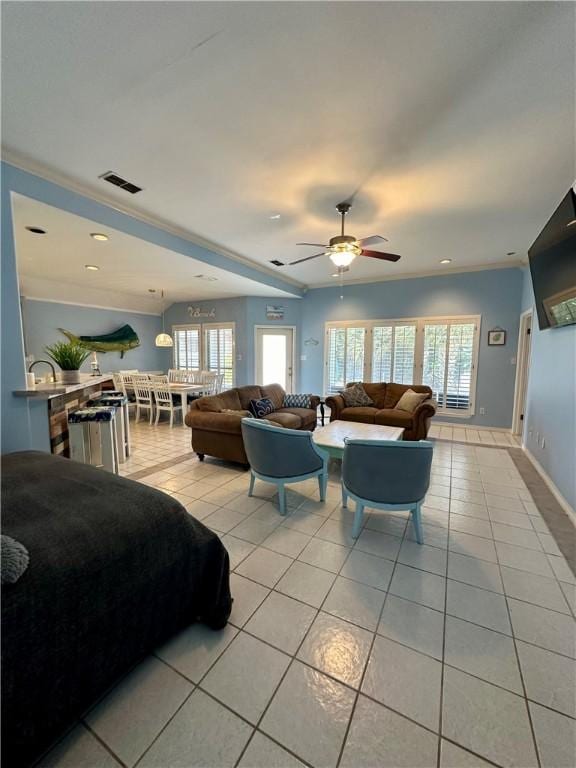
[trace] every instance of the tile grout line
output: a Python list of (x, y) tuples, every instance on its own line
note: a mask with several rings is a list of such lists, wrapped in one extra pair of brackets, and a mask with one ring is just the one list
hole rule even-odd
[[(350, 732), (358, 701), (362, 691), (362, 687), (364, 683), (376, 640), (377, 636), (377, 629), (380, 624), (389, 593), (389, 591), (386, 591), (378, 617), (362, 673), (360, 679), (346, 728), (344, 734), (337, 761), (336, 768), (339, 768), (341, 763)], [(398, 556), (400, 552), (400, 546), (390, 576), (389, 587), (392, 582), (398, 561)], [(362, 530), (358, 537), (360, 538)], [(324, 605), (325, 599), (321, 605)]]
[[(437, 751), (437, 768), (441, 768), (442, 735), (443, 731), (444, 689), (446, 641), (446, 630), (448, 603), (447, 599), (449, 578), (448, 578), (450, 550), (449, 552), (450, 536), (450, 528), (451, 512), (448, 513), (448, 535), (446, 561), (445, 578), (443, 622), (442, 647), (441, 672), (440, 684), (438, 740)], [(452, 489), (452, 472), (453, 458), (451, 454), (450, 491), (450, 502), (449, 506), (451, 509)]]
[[(524, 676), (517, 645), (510, 607), (508, 597), (505, 592), (504, 597), (511, 633), (512, 641), (514, 649), (516, 661), (521, 683), (525, 707), (534, 749), (536, 757), (538, 768), (541, 768), (541, 760), (533, 722), (532, 719)], [(498, 560), (498, 566), (503, 585), (504, 587), (504, 580), (502, 576), (502, 571), (498, 553), (496, 550), (496, 556)]]
[[(354, 579), (352, 579), (347, 576), (342, 575), (341, 572), (335, 573), (314, 565), (310, 567), (317, 568), (325, 573), (348, 580), (379, 591), (385, 594), (389, 594), (393, 597), (400, 599), (415, 605), (429, 609), (438, 613), (445, 613), (449, 616), (467, 624), (484, 629), (507, 638), (511, 638), (513, 636), (492, 627), (487, 626), (448, 612), (447, 610), (441, 611), (423, 603), (420, 603), (407, 597), (402, 596), (388, 590), (384, 590)], [(240, 573), (234, 569), (232, 572), (244, 579), (248, 580), (252, 583), (286, 597), (288, 597), (307, 606), (320, 610), (315, 606), (301, 599), (280, 591), (276, 587), (283, 577), (282, 575), (273, 587), (270, 587), (255, 580), (255, 579)], [(545, 647), (528, 640), (522, 639), (521, 641), (530, 646), (544, 650), (559, 656), (573, 661), (575, 658), (568, 655), (558, 651), (553, 651)], [(497, 595), (501, 597), (506, 597), (505, 593), (501, 593), (486, 589), (482, 587), (457, 580), (448, 577), (446, 581), (453, 581), (459, 584), (463, 584), (490, 594)], [(401, 560), (397, 563), (408, 568), (432, 575), (442, 578), (446, 578), (434, 572), (425, 571), (414, 566), (404, 564)], [(371, 631), (361, 625), (357, 624), (349, 619), (345, 619), (325, 611), (330, 615), (340, 619), (354, 626), (367, 631)], [(543, 609), (556, 613), (560, 616), (571, 618), (570, 614), (557, 611), (556, 610), (544, 607)], [(513, 599), (536, 608), (543, 608), (541, 606), (512, 597), (511, 599)], [(392, 638), (387, 638), (398, 644), (410, 649), (417, 650), (396, 639)], [(430, 658), (438, 661), (438, 659), (423, 651), (416, 651)], [(490, 683), (504, 690), (509, 690), (496, 683)], [(461, 668), (448, 664), (449, 667), (456, 669), (460, 669)], [(384, 558), (379, 558), (387, 560), (385, 562), (395, 563), (396, 561), (388, 560)], [(295, 562), (300, 562), (309, 565), (303, 561), (292, 560)], [(242, 629), (236, 625), (231, 622), (233, 626)], [(364, 554), (369, 554), (360, 550), (358, 550)], [(499, 565), (496, 563), (489, 563), (492, 565)], [(524, 573), (523, 571), (519, 571), (520, 573)], [(482, 680), (485, 678), (477, 678)], [(344, 563), (342, 567), (346, 564)], [(288, 570), (290, 566), (286, 569)], [(388, 636), (382, 635), (384, 637)]]

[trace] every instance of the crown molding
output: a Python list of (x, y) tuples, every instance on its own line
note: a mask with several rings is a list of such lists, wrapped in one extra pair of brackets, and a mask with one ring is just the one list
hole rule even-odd
[(3, 161), (20, 169), (63, 187), (70, 191), (88, 198), (96, 202), (109, 207), (118, 212), (165, 231), (205, 249), (212, 251), (258, 271), (264, 275), (272, 276), (277, 279), (281, 277), (285, 282), (301, 289), (307, 288), (306, 284), (269, 268), (221, 245), (175, 225), (159, 217), (152, 215), (137, 208), (122, 204), (110, 196), (98, 191), (88, 185), (77, 182), (68, 176), (45, 166), (18, 152), (2, 145), (1, 156)]
[(101, 309), (109, 311), (125, 312), (127, 313), (151, 316), (157, 317), (161, 317), (163, 313), (155, 312), (151, 312), (140, 310), (95, 304), (47, 298), (20, 293), (20, 300), (59, 304), (64, 305), (82, 307), (82, 308)]
[[(354, 280), (344, 280), (342, 286), (370, 284), (391, 281), (415, 279), (426, 277), (443, 277), (447, 275), (453, 275), (476, 272), (514, 268), (520, 268), (526, 265), (522, 260), (516, 260), (494, 264), (476, 265), (468, 267), (448, 269), (440, 271), (423, 271), (404, 273), (382, 277), (372, 278), (361, 278)], [(331, 282), (309, 285), (307, 290), (313, 290), (319, 288), (338, 288), (341, 283), (334, 278)]]
[[(110, 196), (98, 191), (88, 185), (77, 182), (70, 177), (44, 165), (6, 146), (2, 146), (1, 151), (2, 160), (22, 170), (59, 185), (75, 193), (107, 206), (114, 210), (188, 241), (200, 247), (210, 250), (253, 269), (265, 275), (279, 278), (305, 292), (319, 288), (339, 287), (340, 283), (333, 279), (329, 282), (306, 284), (281, 272), (269, 268), (221, 245), (177, 226), (163, 219), (133, 207), (122, 204)], [(351, 279), (343, 282), (343, 286), (369, 284), (383, 282), (458, 274), (490, 270), (523, 267), (529, 263), (527, 255), (514, 260), (495, 264), (479, 264), (468, 267), (444, 269), (440, 271), (425, 270), (380, 277)]]

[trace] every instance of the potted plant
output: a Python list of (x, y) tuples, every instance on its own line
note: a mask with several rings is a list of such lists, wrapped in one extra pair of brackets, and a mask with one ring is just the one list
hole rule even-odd
[(48, 355), (61, 369), (61, 378), (63, 383), (72, 384), (81, 382), (80, 367), (90, 355), (90, 351), (79, 344), (74, 342), (57, 342), (52, 345), (45, 348)]

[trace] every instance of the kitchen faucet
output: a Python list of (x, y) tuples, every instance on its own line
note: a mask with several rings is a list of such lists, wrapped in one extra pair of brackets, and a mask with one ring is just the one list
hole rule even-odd
[(37, 360), (30, 364), (30, 365), (28, 369), (28, 372), (32, 372), (32, 368), (37, 364), (40, 363), (44, 363), (50, 366), (50, 367), (52, 371), (52, 379), (54, 383), (56, 380), (56, 372), (54, 366), (50, 361), (42, 360)]

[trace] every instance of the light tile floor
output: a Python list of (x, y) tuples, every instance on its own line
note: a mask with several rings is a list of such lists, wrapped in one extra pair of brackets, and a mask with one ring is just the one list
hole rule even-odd
[(318, 503), (316, 482), (303, 482), (289, 492), (289, 515), (280, 518), (271, 486), (257, 482), (255, 499), (247, 499), (248, 473), (216, 461), (199, 462), (190, 452), (188, 429), (139, 425), (133, 429), (135, 452), (121, 472), (173, 495), (195, 516), (219, 533), (231, 556), (234, 607), (229, 625), (218, 633), (199, 625), (190, 627), (143, 662), (110, 692), (40, 764), (65, 768), (107, 768), (120, 765), (159, 768), (295, 768), (308, 765), (320, 768), (477, 768), (488, 765), (551, 768), (573, 767), (576, 753), (576, 649), (574, 620), (576, 579), (558, 548), (507, 450), (439, 441), (435, 445), (431, 488), (423, 512), (426, 544), (416, 545), (407, 515), (372, 512), (366, 516), (364, 529), (356, 543), (350, 536), (351, 512), (341, 509), (336, 463), (325, 503)]

